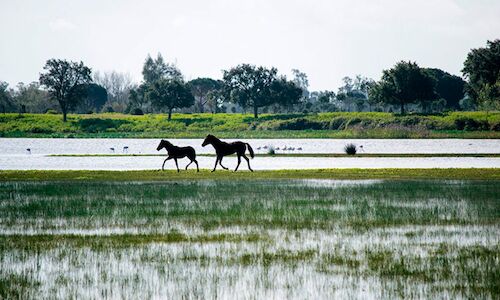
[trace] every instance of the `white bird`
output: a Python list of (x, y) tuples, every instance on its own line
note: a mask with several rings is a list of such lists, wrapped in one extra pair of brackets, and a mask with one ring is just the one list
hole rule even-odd
[(275, 150), (280, 150), (280, 148), (278, 147), (276, 147)]
[(364, 150), (363, 145), (360, 145), (359, 147), (364, 153)]
[(258, 148), (257, 146), (257, 150), (261, 150), (261, 149), (260, 145)]
[(297, 150), (300, 151), (302, 150), (302, 147), (298, 147)]
[(109, 148), (112, 152), (116, 151), (114, 150), (116, 149), (112, 147), (110, 148)]
[(25, 150), (29, 153), (27, 154), (31, 154), (31, 150), (32, 149), (28, 148)]
[(293, 147), (289, 147), (290, 152), (291, 151), (294, 151), (296, 149)]
[(285, 145), (283, 148), (284, 151), (288, 150), (287, 146)]
[(263, 149), (267, 149), (268, 148), (267, 144), (266, 146), (263, 146)]
[(126, 153), (128, 153), (128, 149), (129, 147), (128, 146), (124, 146), (123, 148), (123, 152)]

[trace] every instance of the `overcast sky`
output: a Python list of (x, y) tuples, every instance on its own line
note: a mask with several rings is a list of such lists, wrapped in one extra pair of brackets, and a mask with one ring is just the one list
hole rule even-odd
[(311, 90), (337, 90), (343, 76), (359, 74), (376, 79), (380, 78), (382, 70), (390, 67), (400, 60), (413, 60), (423, 67), (437, 67), (459, 76), (466, 55), (470, 49), (484, 46), (487, 40), (500, 38), (500, 1), (496, 0), (308, 0), (237, 0), (92, 1), (46, 1), (0, 0), (0, 79), (14, 85), (21, 81), (26, 83), (37, 80), (46, 60), (52, 58), (81, 60), (95, 71), (116, 71), (129, 73), (135, 80), (140, 81), (142, 65), (148, 53), (155, 55), (160, 51), (167, 61), (175, 62), (188, 80), (198, 77), (221, 78), (221, 70), (243, 63), (277, 67), (280, 72), (290, 76), (292, 67), (308, 73)]

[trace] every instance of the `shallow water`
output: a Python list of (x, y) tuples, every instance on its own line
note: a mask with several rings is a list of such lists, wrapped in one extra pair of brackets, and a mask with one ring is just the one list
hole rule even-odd
[[(43, 170), (131, 170), (160, 169), (164, 158), (159, 157), (47, 157), (52, 154), (107, 154), (116, 153), (143, 154), (159, 154), (156, 150), (159, 139), (52, 139), (0, 138), (0, 169), (9, 170), (28, 170), (32, 169)], [(297, 149), (292, 151), (277, 150), (278, 153), (343, 153), (344, 144), (352, 142), (360, 147), (360, 153), (500, 153), (500, 140), (484, 139), (480, 140), (464, 139), (362, 139), (355, 140), (341, 139), (246, 139), (258, 153), (267, 153), (264, 147), (273, 146), (281, 149), (291, 147)], [(441, 157), (437, 158), (427, 157), (406, 158), (344, 157), (340, 158), (318, 157), (258, 157), (250, 161), (254, 170), (303, 169), (338, 168), (500, 168), (500, 158), (484, 157)], [(202, 139), (172, 139), (173, 144), (194, 147), (198, 153), (215, 153), (211, 146), (201, 147)], [(198, 156), (200, 168), (212, 169), (216, 158)], [(233, 170), (237, 163), (236, 157), (226, 157), (223, 164)], [(165, 169), (176, 169), (173, 160), (166, 163)], [(181, 169), (189, 162), (185, 158), (178, 163)], [(247, 170), (247, 164), (243, 159), (240, 169)], [(26, 149), (30, 148), (30, 154)]]
[[(344, 153), (344, 146), (349, 143), (353, 143), (362, 148), (359, 153), (500, 153), (500, 140), (494, 139), (241, 139), (250, 144), (257, 153), (266, 153), (265, 146), (273, 146), (279, 148), (278, 153)], [(160, 139), (66, 139), (54, 138), (50, 139), (40, 138), (35, 139), (23, 138), (0, 138), (0, 155), (22, 155), (27, 154), (26, 149), (30, 148), (32, 154), (100, 154), (123, 153), (123, 147), (128, 146), (128, 154), (157, 154), (156, 148)], [(212, 146), (202, 147), (202, 139), (169, 139), (174, 145), (194, 147), (197, 153), (214, 153)], [(292, 151), (282, 151), (283, 147), (296, 149)], [(235, 141), (232, 139), (225, 139), (226, 142)], [(109, 148), (115, 148), (114, 152)]]
[[(336, 158), (330, 157), (257, 157), (250, 160), (251, 167), (255, 170), (309, 169), (338, 168), (500, 168), (500, 158), (488, 157), (429, 157), (397, 158), (347, 157)], [(105, 157), (53, 157), (41, 155), (11, 155), (7, 156), (0, 156), (0, 169), (9, 170), (137, 170), (160, 169), (165, 158), (156, 156), (149, 157), (145, 156)], [(203, 169), (212, 169), (215, 162), (215, 157), (207, 157), (199, 156), (197, 159), (199, 163), (199, 167)], [(223, 159), (223, 165), (231, 169), (235, 168), (237, 164), (237, 158), (232, 156)], [(181, 159), (178, 166), (182, 171), (188, 163), (189, 159)], [(165, 163), (165, 169), (175, 169), (175, 164), (172, 160)], [(238, 170), (247, 170), (247, 164), (243, 159)], [(191, 163), (190, 169), (196, 169), (195, 165)], [(217, 169), (222, 170), (219, 165)]]

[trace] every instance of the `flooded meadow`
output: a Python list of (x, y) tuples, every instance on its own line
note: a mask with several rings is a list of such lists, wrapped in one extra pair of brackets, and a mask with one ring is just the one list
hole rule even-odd
[(496, 298), (500, 291), (500, 189), (497, 181), (281, 180), (200, 180), (168, 182), (0, 182), (0, 298), (220, 298), (224, 299), (291, 298)]

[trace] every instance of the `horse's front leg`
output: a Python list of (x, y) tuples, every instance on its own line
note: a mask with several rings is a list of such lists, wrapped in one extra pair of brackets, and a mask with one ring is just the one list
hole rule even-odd
[(216, 160), (215, 165), (212, 171), (210, 172), (214, 172), (216, 169), (217, 165), (219, 161), (219, 157), (217, 157)]
[(222, 165), (222, 161), (223, 157), (224, 156), (220, 157), (219, 162), (220, 165), (223, 169), (228, 170), (228, 168)]
[(175, 164), (176, 164), (177, 172), (180, 172), (178, 165), (178, 163), (177, 158), (174, 158)]
[(168, 160), (172, 158), (172, 156), (171, 158), (170, 156), (166, 158), (163, 163), (162, 167), (162, 171), (164, 171), (164, 166), (167, 161)]

